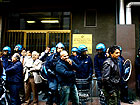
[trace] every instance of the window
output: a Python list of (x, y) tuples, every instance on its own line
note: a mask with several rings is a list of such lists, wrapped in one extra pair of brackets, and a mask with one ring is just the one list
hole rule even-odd
[(93, 9), (89, 9), (85, 11), (84, 22), (84, 27), (96, 27), (97, 25), (97, 15), (96, 10)]
[(8, 30), (70, 30), (71, 28), (71, 13), (69, 12), (34, 12), (30, 13), (10, 13), (8, 19), (8, 24), (7, 26)]

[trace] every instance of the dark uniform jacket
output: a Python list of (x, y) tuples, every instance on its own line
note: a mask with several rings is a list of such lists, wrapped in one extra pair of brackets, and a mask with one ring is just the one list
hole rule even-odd
[(102, 72), (101, 74), (103, 63), (107, 58), (105, 55), (105, 54), (101, 56), (100, 57), (97, 53), (94, 58), (94, 65), (95, 71), (95, 75), (97, 78), (102, 77)]
[(13, 64), (12, 63), (11, 60), (12, 62), (11, 57), (12, 56), (2, 56), (1, 60), (3, 64), (4, 69), (5, 69)]
[(13, 83), (18, 83), (23, 82), (23, 67), (21, 62), (20, 61), (16, 61), (18, 62), (12, 63), (14, 64), (10, 67), (6, 69), (6, 71), (7, 81)]
[(118, 63), (117, 59), (112, 59), (114, 58), (110, 57), (103, 63), (102, 75), (103, 81), (103, 88), (108, 92), (111, 94), (112, 93), (117, 89), (119, 89), (120, 85), (119, 87), (120, 83), (120, 72)]
[(140, 75), (140, 56), (138, 54), (135, 61), (135, 66), (137, 76), (139, 73)]
[(88, 55), (84, 56), (80, 56), (80, 55), (77, 57), (78, 61), (78, 65), (79, 69), (76, 73), (77, 78), (80, 79), (87, 79), (91, 80), (92, 79), (93, 71), (93, 63), (91, 57)]

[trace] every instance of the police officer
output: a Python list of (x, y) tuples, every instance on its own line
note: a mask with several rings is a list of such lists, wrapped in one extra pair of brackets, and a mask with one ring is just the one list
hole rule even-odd
[(50, 54), (50, 48), (51, 47), (47, 46), (45, 51), (40, 54), (42, 55), (38, 58), (43, 62), (44, 62), (48, 59), (47, 58)]
[(111, 46), (109, 49), (108, 54), (109, 52), (109, 57), (104, 61), (102, 71), (102, 79), (104, 92), (106, 100), (107, 105), (120, 105), (120, 88), (119, 90), (120, 84), (120, 79), (121, 79), (119, 66), (118, 63), (118, 58), (120, 55), (120, 51), (119, 47), (114, 45), (115, 46)]
[(23, 67), (21, 62), (20, 61), (20, 55), (17, 53), (15, 53), (12, 57), (13, 66), (12, 64), (11, 66), (6, 68), (6, 73), (7, 81), (9, 89), (10, 96), (11, 100), (11, 105), (21, 105), (21, 103), (19, 95), (19, 91), (23, 84)]
[(102, 75), (101, 71), (102, 71), (103, 62), (107, 59), (106, 52), (106, 48), (104, 44), (102, 43), (100, 43), (96, 45), (96, 49), (97, 53), (94, 58), (94, 65), (95, 71), (95, 75), (97, 79), (99, 93), (100, 101), (101, 105), (105, 105), (105, 99), (104, 95), (102, 91)]
[(124, 81), (122, 77), (123, 77), (124, 73), (124, 69), (123, 65), (125, 61), (125, 60), (122, 56), (122, 48), (119, 46), (118, 46), (120, 50), (120, 56), (118, 58), (119, 65), (121, 77), (121, 95), (120, 93), (121, 98), (120, 96), (122, 102), (129, 103), (129, 104), (133, 104), (132, 100), (129, 99), (128, 94), (128, 88), (127, 81)]
[(73, 47), (71, 50), (71, 54), (70, 59), (72, 59), (76, 64), (77, 62), (78, 49), (77, 47)]
[(55, 53), (56, 53), (56, 47), (52, 47), (50, 52), (51, 54), (51, 55)]
[[(53, 48), (49, 49), (51, 48), (48, 46), (47, 46), (45, 51), (40, 54), (42, 55), (38, 58), (43, 62), (42, 66), (41, 75), (43, 78), (43, 80), (41, 84), (40, 85), (42, 92), (43, 93), (45, 93), (43, 97), (42, 98), (44, 101), (47, 97), (48, 99), (48, 89), (49, 91), (48, 86), (49, 88), (47, 79), (48, 78), (48, 74), (46, 70), (45, 65), (46, 61), (48, 61), (50, 56), (53, 54), (54, 48), (55, 48), (55, 51), (56, 49), (54, 46)], [(55, 52), (56, 54), (56, 50)]]
[(22, 45), (18, 44), (17, 44), (14, 49), (14, 50), (17, 54), (18, 52), (20, 56), (22, 56), (21, 53), (22, 49)]
[(50, 101), (49, 105), (53, 105), (53, 103), (58, 103), (59, 105), (59, 101), (58, 97), (59, 99), (58, 88), (58, 84), (56, 70), (56, 64), (57, 62), (60, 58), (60, 52), (63, 51), (64, 47), (64, 46), (60, 41), (56, 46), (56, 53), (53, 54), (47, 58), (45, 65), (45, 67), (47, 71), (48, 75), (48, 78), (49, 90), (50, 88), (49, 93), (49, 101)]
[(78, 51), (79, 53), (77, 58), (79, 63), (78, 62), (79, 66), (79, 70), (75, 73), (78, 73), (76, 75), (78, 79), (86, 79), (90, 81), (92, 80), (93, 70), (93, 63), (91, 58), (87, 53), (88, 50), (86, 46), (82, 44), (82, 46), (81, 44), (78, 48)]
[(3, 70), (2, 77), (5, 81), (6, 79), (6, 73), (5, 72), (6, 68), (12, 65), (11, 52), (11, 48), (9, 46), (5, 46), (3, 49), (3, 54), (1, 58), (1, 59), (3, 66)]
[(137, 54), (135, 62), (136, 73), (137, 85), (138, 97), (140, 97), (140, 49), (139, 47)]

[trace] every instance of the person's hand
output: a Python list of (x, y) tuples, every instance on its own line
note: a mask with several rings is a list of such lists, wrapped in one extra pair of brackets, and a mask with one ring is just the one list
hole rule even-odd
[(48, 46), (45, 51), (45, 53), (49, 53), (50, 49)]
[(76, 72), (76, 70), (72, 70), (75, 72)]
[(65, 60), (71, 65), (72, 65), (72, 60), (70, 59)]
[(92, 76), (90, 76), (86, 79), (89, 81), (92, 81)]

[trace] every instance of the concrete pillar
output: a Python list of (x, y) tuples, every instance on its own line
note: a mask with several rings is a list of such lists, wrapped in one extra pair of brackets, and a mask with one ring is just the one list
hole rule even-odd
[(132, 71), (129, 81), (128, 79), (128, 84), (129, 88), (136, 90), (134, 89), (136, 89), (135, 85), (136, 87), (135, 73), (134, 64), (136, 55), (135, 54), (135, 25), (133, 24), (131, 25), (117, 25), (117, 33), (116, 40), (116, 44), (121, 46), (122, 48), (122, 56), (126, 59), (130, 59), (132, 63)]

